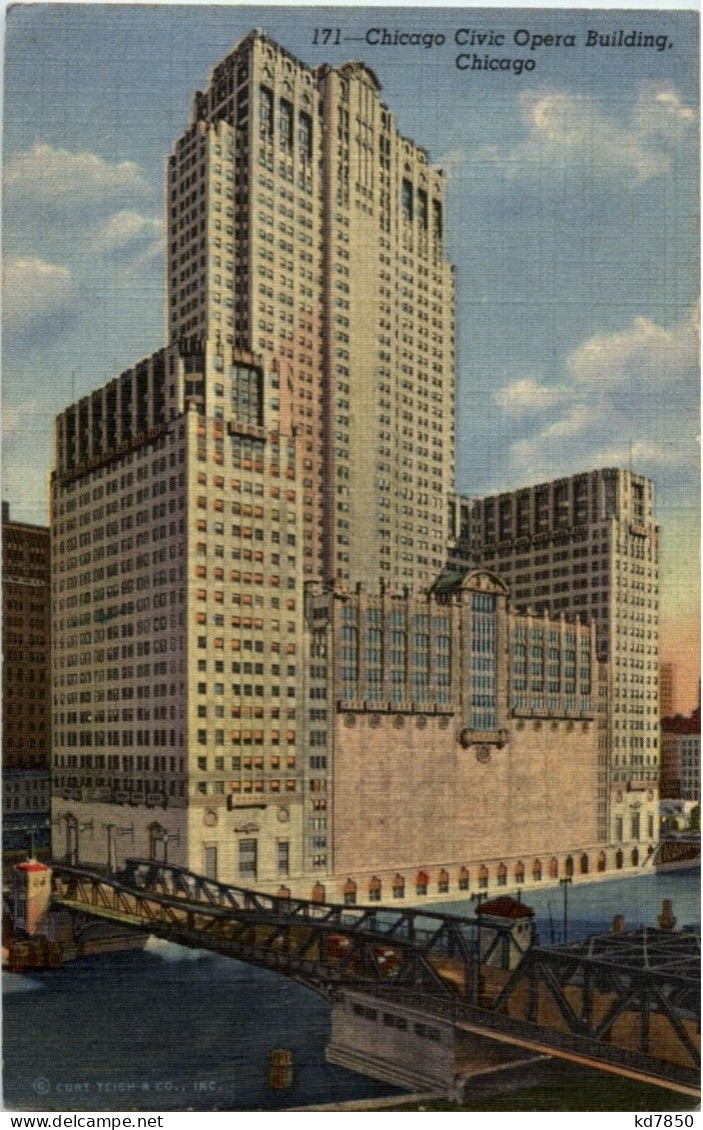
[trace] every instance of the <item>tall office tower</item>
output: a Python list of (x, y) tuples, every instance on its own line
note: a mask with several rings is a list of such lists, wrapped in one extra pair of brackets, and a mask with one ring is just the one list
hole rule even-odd
[(657, 828), (656, 801), (659, 766), (659, 609), (658, 530), (654, 518), (653, 486), (650, 480), (622, 469), (603, 469), (486, 498), (474, 502), (471, 535), (471, 557), (484, 562), (506, 580), (517, 607), (580, 614), (596, 621), (599, 658), (609, 664), (610, 682), (607, 698), (607, 724), (604, 731), (599, 813), (603, 838), (651, 841), (650, 827)]
[(303, 650), (302, 592), (305, 580), (336, 577), (346, 586), (364, 578), (373, 589), (426, 585), (441, 571), (447, 532), (446, 505), (453, 474), (453, 276), (443, 252), (443, 181), (422, 150), (399, 135), (372, 73), (359, 62), (311, 70), (259, 33), (251, 33), (214, 70), (207, 92), (195, 95), (190, 123), (168, 161), (168, 345), (59, 414), (52, 481), (54, 773), (52, 800), (56, 856), (112, 864), (130, 854), (170, 859), (230, 881), (271, 884), (327, 869), (326, 779), (313, 748), (326, 727), (324, 702), (302, 714)]
[(3, 842), (6, 847), (22, 847), (28, 837), (15, 835), (15, 826), (31, 828), (39, 816), (46, 816), (48, 808), (51, 714), (49, 684), (50, 599), (50, 559), (49, 530), (45, 527), (11, 520), (9, 503), (2, 503), (3, 608), (2, 762), (4, 827)]
[(168, 330), (171, 342), (196, 336), (255, 351), (278, 378), (281, 416), (296, 430), (303, 509), (302, 567), (305, 577), (335, 577), (352, 582), (424, 585), (445, 565), (439, 549), (447, 544), (446, 500), (453, 482), (454, 370), (453, 272), (444, 254), (444, 189), (442, 172), (430, 166), (426, 152), (399, 134), (372, 70), (359, 62), (310, 69), (260, 33), (250, 33), (213, 70), (207, 91), (195, 94), (190, 125), (174, 147), (168, 174)]
[(300, 530), (294, 438), (283, 431), (259, 357), (209, 344), (182, 355), (174, 348), (163, 349), (65, 410), (57, 419), (55, 468), (52, 479), (54, 761), (53, 765), (54, 855), (77, 861), (115, 864), (129, 854), (168, 859), (224, 879), (271, 882), (302, 871), (302, 811), (306, 766), (299, 755), (296, 730), (297, 664), (302, 631), (302, 577), (299, 567)]

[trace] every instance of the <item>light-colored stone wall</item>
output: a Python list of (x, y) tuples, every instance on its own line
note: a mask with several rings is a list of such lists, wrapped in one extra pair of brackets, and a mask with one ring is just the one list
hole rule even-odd
[(474, 749), (464, 749), (457, 739), (460, 719), (427, 715), (379, 715), (379, 725), (372, 725), (370, 713), (358, 713), (351, 727), (339, 715), (336, 722), (333, 821), (334, 871), (336, 875), (366, 871), (479, 863), (485, 859), (524, 855), (526, 870), (532, 866), (532, 857), (574, 850), (596, 841), (597, 734), (594, 723), (544, 722), (526, 722), (520, 730), (512, 722), (507, 745), (490, 748), (490, 760), (480, 762)]

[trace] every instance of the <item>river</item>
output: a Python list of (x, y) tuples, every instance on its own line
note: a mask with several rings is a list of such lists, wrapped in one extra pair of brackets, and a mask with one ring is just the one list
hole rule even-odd
[[(87, 958), (58, 970), (33, 973), (27, 977), (3, 973), (4, 1017), (4, 1103), (13, 1110), (261, 1110), (393, 1095), (395, 1089), (325, 1063), (324, 1050), (329, 1034), (329, 1009), (322, 997), (282, 977), (226, 958), (183, 949), (151, 938), (143, 951)], [(671, 898), (679, 926), (700, 923), (700, 874), (697, 870), (579, 885), (568, 890), (568, 939), (572, 940), (609, 929), (614, 914), (624, 913), (627, 928), (654, 924), (663, 898)], [(562, 940), (563, 890), (525, 891), (523, 901), (535, 909), (541, 942)], [(270, 1049), (290, 1048), (294, 1066), (292, 1087), (278, 1092), (269, 1088), (267, 1063)], [(458, 914), (473, 914), (472, 903), (457, 902), (441, 907)]]

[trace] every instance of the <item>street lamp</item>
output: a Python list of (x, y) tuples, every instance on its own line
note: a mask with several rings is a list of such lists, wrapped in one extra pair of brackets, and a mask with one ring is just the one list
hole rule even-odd
[(108, 874), (112, 874), (117, 869), (116, 864), (114, 837), (129, 835), (134, 844), (134, 825), (127, 827), (120, 827), (113, 823), (103, 824), (103, 828), (107, 833), (107, 868)]
[(563, 919), (563, 941), (565, 944), (567, 940), (568, 920), (568, 888), (572, 881), (572, 877), (570, 876), (559, 879), (559, 885), (563, 888), (564, 894)]

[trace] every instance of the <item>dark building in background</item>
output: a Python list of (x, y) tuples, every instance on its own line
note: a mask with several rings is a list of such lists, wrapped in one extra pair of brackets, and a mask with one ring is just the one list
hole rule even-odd
[(661, 725), (661, 773), (660, 794), (663, 799), (675, 799), (700, 803), (701, 794), (700, 775), (700, 705), (687, 717), (677, 715), (673, 717), (663, 717)]
[(19, 850), (48, 843), (50, 736), (50, 557), (49, 529), (45, 527), (12, 520), (8, 502), (2, 503), (3, 621), (3, 712), (2, 735), (3, 811), (3, 850)]

